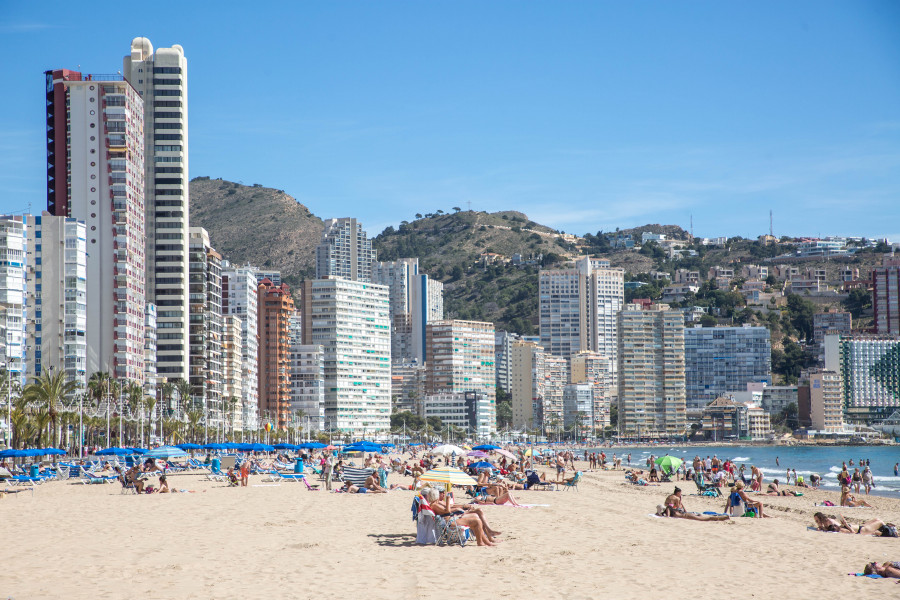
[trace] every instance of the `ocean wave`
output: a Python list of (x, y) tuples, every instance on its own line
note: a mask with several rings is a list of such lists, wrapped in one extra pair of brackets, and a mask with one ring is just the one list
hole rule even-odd
[(738, 456), (740, 457), (735, 457), (731, 460), (734, 462), (745, 462), (750, 460), (750, 457), (742, 457)]

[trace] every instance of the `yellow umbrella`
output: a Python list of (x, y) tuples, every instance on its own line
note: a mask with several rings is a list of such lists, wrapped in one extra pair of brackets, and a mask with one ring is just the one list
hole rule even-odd
[(477, 481), (462, 471), (453, 467), (446, 466), (433, 469), (426, 472), (419, 478), (422, 481), (442, 483), (446, 484), (447, 491), (449, 491), (452, 485), (471, 486), (477, 485)]

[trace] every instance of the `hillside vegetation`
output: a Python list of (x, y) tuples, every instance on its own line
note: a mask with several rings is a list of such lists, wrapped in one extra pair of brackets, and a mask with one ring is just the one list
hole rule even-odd
[(223, 180), (198, 177), (190, 181), (190, 225), (203, 227), (209, 231), (211, 244), (234, 264), (249, 263), (264, 269), (280, 270), (285, 281), (294, 285), (304, 277), (314, 275), (315, 247), (321, 237), (323, 222), (295, 199), (283, 191), (256, 185), (248, 186)]

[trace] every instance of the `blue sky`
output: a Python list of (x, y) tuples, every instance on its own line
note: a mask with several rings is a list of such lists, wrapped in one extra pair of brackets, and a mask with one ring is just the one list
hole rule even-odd
[(768, 210), (774, 210), (776, 235), (856, 235), (900, 237), (900, 3), (896, 2), (400, 2), (177, 2), (153, 10), (122, 3), (0, 1), (0, 76), (0, 211), (38, 211), (45, 207), (43, 70), (80, 67), (83, 72), (108, 73), (119, 70), (133, 36), (148, 36), (156, 47), (182, 44), (189, 62), (190, 177), (205, 175), (284, 189), (322, 217), (357, 216), (372, 234), (415, 214), (468, 206), (478, 210), (521, 210), (538, 222), (579, 234), (652, 223), (688, 224), (693, 214), (695, 235), (758, 235), (768, 230)]

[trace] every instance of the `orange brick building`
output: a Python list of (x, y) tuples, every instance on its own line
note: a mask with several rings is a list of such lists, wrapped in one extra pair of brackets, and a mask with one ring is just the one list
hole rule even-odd
[(285, 428), (290, 421), (291, 406), (290, 401), (290, 365), (289, 320), (296, 310), (287, 284), (276, 286), (270, 279), (265, 278), (258, 285), (258, 311), (259, 357), (258, 371), (259, 385), (259, 416), (261, 424), (270, 421), (280, 429)]

